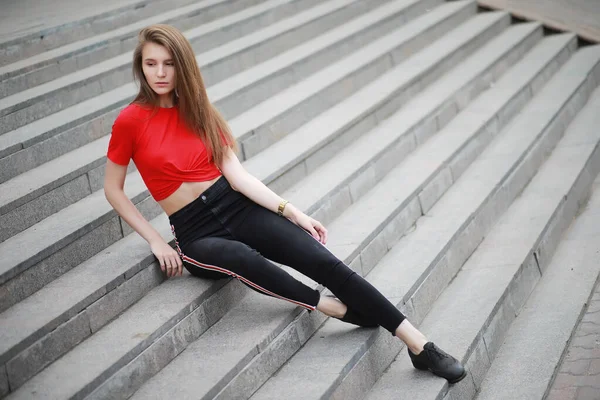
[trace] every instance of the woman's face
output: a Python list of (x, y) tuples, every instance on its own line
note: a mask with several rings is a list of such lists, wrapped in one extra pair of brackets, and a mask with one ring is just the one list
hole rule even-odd
[(145, 44), (142, 50), (142, 60), (143, 72), (148, 83), (155, 92), (160, 96), (169, 94), (175, 88), (176, 80), (174, 63), (170, 52), (164, 47), (154, 43), (150, 42)]

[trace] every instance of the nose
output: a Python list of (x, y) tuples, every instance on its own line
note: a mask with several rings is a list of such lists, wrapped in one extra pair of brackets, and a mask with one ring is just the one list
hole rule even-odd
[(161, 65), (159, 65), (157, 73), (158, 77), (162, 77), (166, 76), (166, 74), (163, 66)]

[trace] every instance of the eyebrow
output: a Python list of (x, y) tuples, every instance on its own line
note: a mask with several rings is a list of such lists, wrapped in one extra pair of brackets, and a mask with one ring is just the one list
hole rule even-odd
[[(145, 58), (144, 61), (156, 61), (155, 59), (149, 58)], [(172, 59), (168, 59), (164, 60), (165, 62), (172, 61), (174, 60)]]

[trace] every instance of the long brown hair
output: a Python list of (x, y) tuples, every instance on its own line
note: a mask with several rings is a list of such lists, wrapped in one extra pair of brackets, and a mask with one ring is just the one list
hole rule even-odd
[(209, 101), (204, 83), (191, 44), (179, 30), (171, 26), (163, 24), (155, 24), (142, 29), (138, 36), (138, 42), (133, 55), (133, 70), (134, 76), (140, 83), (140, 90), (133, 103), (159, 107), (159, 97), (152, 89), (148, 83), (143, 72), (142, 53), (145, 44), (151, 42), (165, 47), (170, 53), (174, 62), (176, 77), (175, 89), (172, 94), (178, 107), (180, 117), (192, 131), (198, 134), (204, 143), (212, 160), (219, 166), (224, 158), (227, 147), (223, 145), (221, 133), (229, 146), (237, 150), (236, 142), (226, 121), (216, 108)]

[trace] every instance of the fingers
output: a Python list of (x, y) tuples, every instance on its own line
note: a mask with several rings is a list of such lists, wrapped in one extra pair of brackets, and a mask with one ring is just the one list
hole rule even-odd
[(167, 256), (166, 258), (165, 256), (165, 262), (167, 269), (167, 276), (170, 277), (174, 276), (174, 269), (173, 262), (171, 258)]
[(180, 257), (178, 255), (177, 258), (177, 264), (179, 271), (179, 276), (182, 276), (183, 274), (183, 263)]
[(320, 237), (319, 235), (313, 226), (310, 226), (308, 230), (308, 231), (315, 240), (320, 241)]
[(178, 276), (176, 275), (183, 276), (183, 265), (182, 261), (177, 253), (167, 255), (158, 258), (161, 266), (161, 270), (169, 277)]
[(323, 225), (318, 221), (314, 220), (313, 224), (315, 229), (318, 233), (319, 237), (319, 241), (323, 244), (326, 244), (327, 240), (327, 229), (325, 229)]

